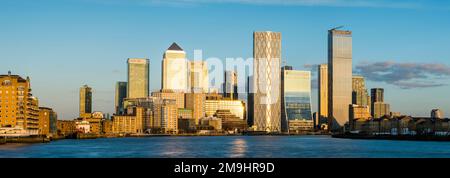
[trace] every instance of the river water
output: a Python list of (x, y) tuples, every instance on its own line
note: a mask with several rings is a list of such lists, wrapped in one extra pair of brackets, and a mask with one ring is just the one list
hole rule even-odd
[(357, 140), (332, 138), (329, 136), (220, 136), (216, 137), (156, 137), (134, 138), (106, 138), (90, 140), (62, 140), (39, 144), (12, 144), (0, 145), (0, 157), (5, 158), (243, 158), (362, 158), (450, 158), (450, 142), (395, 141), (385, 140)]

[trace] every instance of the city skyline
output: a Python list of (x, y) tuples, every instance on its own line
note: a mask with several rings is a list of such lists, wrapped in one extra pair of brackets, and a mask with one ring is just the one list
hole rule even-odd
[[(342, 24), (354, 32), (354, 74), (366, 76), (367, 88), (385, 88), (386, 92), (385, 98), (393, 110), (409, 115), (428, 116), (431, 109), (439, 108), (445, 111), (450, 109), (450, 103), (441, 99), (448, 89), (449, 63), (449, 52), (442, 47), (449, 40), (447, 36), (427, 35), (426, 40), (422, 37), (420, 31), (412, 29), (404, 21), (400, 25), (388, 23), (394, 27), (379, 26), (378, 18), (368, 16), (376, 22), (371, 25), (372, 29), (362, 27), (365, 23), (355, 20), (341, 21), (305, 22), (301, 20), (300, 24), (312, 26), (304, 27), (296, 26), (292, 29), (288, 29), (289, 25), (285, 24), (288, 19), (277, 16), (284, 22), (275, 22), (275, 17), (264, 16), (274, 25), (263, 25), (262, 21), (230, 31), (209, 32), (216, 35), (223, 34), (228, 38), (214, 38), (221, 41), (213, 42), (205, 39), (202, 35), (194, 33), (195, 37), (187, 37), (194, 29), (187, 29), (185, 33), (180, 35), (173, 31), (168, 31), (170, 38), (160, 32), (151, 32), (162, 36), (151, 40), (155, 35), (144, 33), (147, 29), (138, 31), (127, 44), (123, 51), (119, 50), (123, 45), (110, 45), (102, 46), (113, 33), (122, 34), (132, 29), (123, 29), (103, 34), (98, 33), (100, 28), (118, 25), (111, 21), (106, 20), (104, 25), (94, 25), (95, 29), (90, 33), (69, 31), (65, 32), (63, 27), (53, 35), (43, 31), (48, 28), (41, 24), (28, 24), (38, 28), (33, 36), (29, 30), (1, 16), (0, 21), (7, 26), (0, 37), (5, 37), (5, 43), (0, 44), (4, 50), (0, 54), (3, 63), (0, 67), (3, 74), (10, 70), (15, 74), (31, 77), (33, 92), (45, 106), (53, 107), (61, 119), (72, 119), (77, 116), (78, 94), (79, 87), (86, 84), (93, 88), (93, 111), (102, 111), (106, 113), (114, 113), (114, 91), (115, 81), (126, 81), (126, 59), (133, 57), (150, 58), (150, 91), (159, 90), (161, 56), (165, 48), (175, 41), (185, 48), (189, 59), (192, 59), (193, 49), (203, 49), (205, 58), (216, 56), (221, 57), (251, 57), (251, 36), (252, 31), (267, 30), (280, 31), (283, 35), (283, 61), (297, 69), (311, 69), (307, 66), (326, 63), (326, 30), (331, 27)], [(278, 7), (272, 7), (278, 11), (285, 9), (285, 14), (294, 14), (298, 16), (315, 13), (311, 12), (312, 8), (322, 9), (326, 7)], [(260, 12), (260, 7), (250, 5), (224, 4), (225, 8), (220, 8), (213, 4), (207, 7), (224, 11), (231, 6), (239, 6), (238, 15), (245, 15), (253, 11)], [(410, 74), (410, 71), (419, 74), (398, 79), (395, 75), (383, 77), (379, 72), (392, 72), (392, 70)], [(396, 42), (391, 42), (388, 38), (374, 39), (375, 29), (381, 30), (380, 34), (391, 30), (396, 36), (384, 34)], [(20, 16), (8, 10), (2, 12), (7, 13), (20, 22), (27, 22), (27, 18), (32, 12)], [(61, 14), (76, 24), (84, 24), (69, 11)], [(426, 46), (418, 44), (406, 44), (410, 36), (417, 36)], [(103, 8), (112, 12), (116, 10), (114, 5), (94, 4), (95, 8)], [(426, 29), (435, 33), (448, 31), (448, 24), (438, 29)], [(215, 23), (200, 32), (210, 31), (222, 25)], [(80, 36), (85, 43), (72, 37), (85, 33), (94, 41), (87, 40), (85, 35)], [(317, 110), (317, 94), (313, 94), (313, 112)], [(201, 12), (184, 18), (186, 22), (193, 21)], [(248, 17), (233, 23), (225, 21), (226, 25), (235, 24), (239, 27)], [(419, 10), (401, 9), (399, 10), (414, 14), (422, 14)], [(380, 8), (367, 10), (371, 13), (390, 10)], [(431, 81), (411, 83), (410, 79), (416, 80), (431, 79)], [(405, 19), (402, 15), (390, 15), (396, 20)], [(120, 40), (108, 42), (118, 43), (128, 37), (118, 35)], [(50, 15), (55, 10), (50, 5), (48, 14), (41, 14), (41, 16)], [(152, 6), (137, 6), (138, 9), (154, 9)], [(46, 91), (51, 84), (56, 84), (54, 91)], [(432, 20), (424, 24), (436, 24), (442, 21)], [(443, 10), (437, 12), (436, 16), (449, 13)], [(102, 19), (114, 15), (107, 13), (106, 17), (95, 17), (94, 19)], [(81, 46), (87, 42), (93, 42), (94, 46)], [(9, 2), (13, 9), (20, 4)], [(66, 39), (61, 36), (69, 34), (72, 38)], [(294, 12), (293, 9), (301, 9), (306, 12)], [(240, 40), (246, 41), (242, 44), (232, 43)], [(76, 5), (87, 3), (71, 1)], [(25, 8), (35, 2), (26, 2)], [(162, 6), (163, 9), (180, 8)], [(421, 74), (433, 76), (425, 79)], [(145, 43), (140, 41), (137, 37), (145, 39)], [(139, 19), (138, 22), (146, 22), (146, 19)], [(50, 49), (55, 50), (55, 54), (49, 53)], [(322, 20), (330, 14), (324, 13)], [(433, 64), (444, 64), (440, 68)], [(363, 7), (349, 9), (355, 11)], [(412, 51), (415, 47), (422, 50)], [(58, 44), (66, 44), (68, 48), (62, 46)], [(71, 56), (75, 52), (82, 53)], [(313, 70), (314, 75), (317, 76), (317, 72)], [(19, 41), (10, 45), (14, 40)], [(245, 13), (243, 9), (251, 11)], [(431, 17), (420, 17), (426, 19)]]

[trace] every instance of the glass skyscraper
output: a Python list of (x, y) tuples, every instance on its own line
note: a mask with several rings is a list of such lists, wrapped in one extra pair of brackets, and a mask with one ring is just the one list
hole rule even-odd
[(115, 102), (116, 114), (122, 114), (124, 111), (124, 107), (123, 102), (124, 100), (127, 96), (127, 82), (118, 82), (116, 83), (115, 96)]
[(80, 94), (80, 107), (79, 116), (82, 117), (88, 117), (92, 112), (92, 88), (91, 88), (87, 85), (85, 85), (80, 88), (79, 96)]
[(344, 31), (333, 29), (329, 30), (328, 39), (328, 77), (329, 100), (328, 104), (329, 114), (329, 129), (335, 130), (339, 129), (345, 125), (345, 123), (349, 121), (349, 108), (352, 103), (352, 31)]
[(293, 67), (287, 66), (282, 68), (282, 77), (281, 75), (282, 83), (282, 108), (281, 112), (282, 120), (282, 128), (283, 132), (287, 132), (289, 130), (298, 130), (295, 128), (290, 127), (291, 123), (296, 122), (295, 126), (301, 126), (302, 131), (309, 131), (313, 130), (313, 123), (311, 107), (311, 71), (306, 71), (292, 70)]
[(129, 58), (128, 61), (128, 81), (127, 94), (127, 98), (144, 98), (149, 96), (149, 60), (147, 59)]

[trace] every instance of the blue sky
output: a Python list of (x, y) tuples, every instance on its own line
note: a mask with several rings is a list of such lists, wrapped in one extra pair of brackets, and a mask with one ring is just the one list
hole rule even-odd
[[(160, 66), (164, 50), (168, 48), (172, 42), (176, 42), (188, 53), (188, 57), (193, 58), (193, 49), (202, 49), (205, 57), (240, 57), (247, 58), (252, 57), (252, 31), (281, 31), (283, 38), (282, 58), (297, 69), (310, 69), (310, 66), (326, 62), (327, 54), (327, 29), (344, 24), (347, 30), (353, 30), (353, 56), (355, 72), (370, 75), (367, 82), (368, 88), (381, 87), (386, 89), (386, 99), (392, 106), (392, 110), (415, 116), (428, 116), (432, 108), (440, 108), (450, 113), (449, 93), (450, 89), (450, 2), (437, 0), (264, 0), (127, 0), (1, 0), (0, 5), (0, 73), (5, 73), (9, 70), (23, 76), (31, 76), (33, 92), (39, 99), (42, 106), (53, 107), (59, 114), (59, 119), (72, 119), (78, 115), (78, 90), (81, 85), (88, 84), (94, 88), (94, 110), (113, 113), (115, 81), (126, 81), (126, 59), (130, 57), (145, 57), (150, 59), (151, 90), (160, 89)], [(313, 90), (313, 109), (316, 109), (316, 90)]]

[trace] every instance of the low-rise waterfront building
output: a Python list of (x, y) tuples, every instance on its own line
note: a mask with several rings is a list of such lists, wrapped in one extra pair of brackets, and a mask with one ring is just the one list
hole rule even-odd
[(39, 107), (39, 135), (50, 136), (56, 135), (57, 133), (57, 116), (56, 112), (53, 111), (53, 109), (45, 107)]
[(238, 117), (233, 114), (228, 110), (217, 110), (215, 114), (214, 113), (214, 117), (220, 118), (222, 121), (222, 130), (225, 131), (233, 132), (233, 133), (237, 132), (241, 132), (246, 130), (248, 126), (246, 121)]
[(91, 126), (89, 122), (85, 120), (78, 120), (74, 123), (76, 124), (76, 129), (78, 133), (84, 133), (82, 134), (91, 133)]
[(386, 115), (380, 118), (370, 119), (369, 120), (363, 119), (357, 119), (352, 130), (353, 133), (373, 135), (435, 135), (450, 135), (450, 119), (447, 118), (443, 119), (438, 119), (422, 117), (401, 116), (397, 117), (391, 117)]
[(180, 134), (187, 133), (195, 133), (196, 131), (196, 124), (197, 126), (195, 119), (191, 119), (179, 118), (178, 121), (178, 130)]
[(214, 96), (210, 95), (206, 97), (205, 104), (205, 111), (206, 117), (212, 117), (219, 110), (228, 110), (233, 114), (238, 117), (242, 120), (246, 121), (246, 117), (245, 104), (243, 101), (239, 100), (234, 100), (227, 98), (223, 98), (220, 96)]
[(76, 124), (74, 120), (57, 120), (57, 131), (58, 135), (64, 136), (68, 136), (73, 134), (77, 132), (76, 128)]
[(214, 130), (216, 132), (221, 132), (222, 130), (222, 119), (214, 117), (205, 117), (200, 120), (200, 123), (198, 129), (200, 133), (203, 130)]
[(0, 75), (0, 130), (10, 131), (20, 133), (24, 136), (31, 135), (39, 135), (39, 112), (38, 99), (34, 97), (31, 92), (31, 87), (30, 78), (28, 77), (25, 79), (20, 76), (16, 75), (12, 75), (9, 71), (7, 75)]

